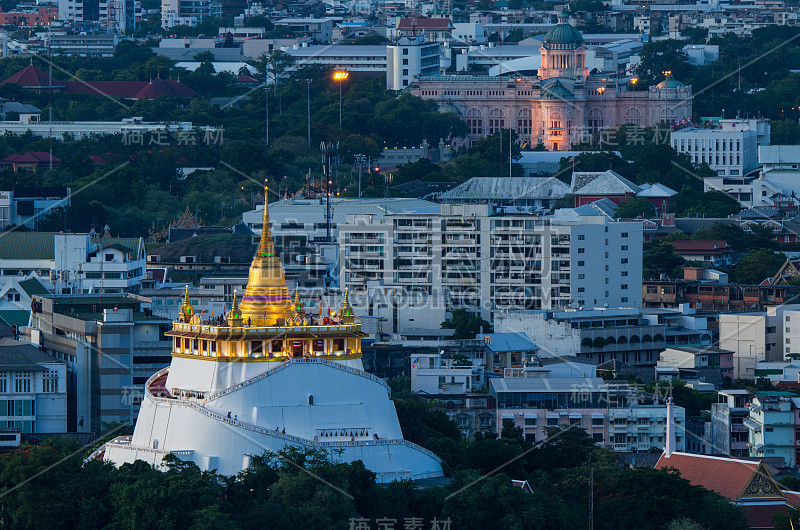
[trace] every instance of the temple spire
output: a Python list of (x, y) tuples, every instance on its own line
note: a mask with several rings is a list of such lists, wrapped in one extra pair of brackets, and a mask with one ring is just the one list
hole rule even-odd
[(262, 229), (259, 246), (257, 253), (257, 257), (273, 257), (275, 253), (274, 245), (271, 233), (270, 222), (268, 208), (268, 183), (265, 179), (264, 192), (264, 203), (262, 223)]

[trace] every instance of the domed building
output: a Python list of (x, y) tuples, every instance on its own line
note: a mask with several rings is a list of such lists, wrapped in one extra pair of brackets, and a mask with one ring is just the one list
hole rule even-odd
[(442, 110), (454, 111), (467, 122), (470, 138), (479, 139), (503, 129), (514, 128), (522, 140), (534, 145), (541, 144), (549, 150), (567, 150), (572, 144), (598, 139), (605, 130), (628, 124), (649, 127), (677, 122), (691, 117), (692, 90), (669, 75), (660, 83), (645, 90), (633, 91), (634, 81), (630, 78), (591, 73), (586, 62), (587, 48), (580, 32), (568, 22), (568, 13), (562, 12), (554, 26), (544, 36), (540, 50), (540, 66), (534, 76), (505, 75), (501, 76), (445, 75), (418, 77), (410, 86), (410, 92), (422, 98), (436, 100)]
[(142, 460), (160, 468), (164, 457), (170, 454), (226, 476), (234, 475), (248, 467), (251, 456), (290, 447), (320, 449), (334, 462), (360, 461), (376, 474), (377, 482), (442, 476), (441, 460), (431, 452), (404, 439), (387, 383), (363, 370), (361, 359), (361, 332), (345, 291), (344, 302), (327, 316), (307, 314), (297, 292), (293, 300), (285, 284), (284, 271), (271, 237), (266, 188), (260, 244), (251, 264), (248, 283), (240, 302), (237, 293), (225, 318), (208, 319), (194, 309), (187, 295), (171, 330), (165, 333), (173, 342), (171, 365), (148, 378), (133, 436), (121, 436), (105, 444), (95, 456), (118, 465)]

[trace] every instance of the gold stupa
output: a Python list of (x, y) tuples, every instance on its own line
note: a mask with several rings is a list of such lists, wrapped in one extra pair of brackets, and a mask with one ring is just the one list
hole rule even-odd
[(283, 325), (286, 320), (296, 316), (296, 311), (286, 285), (283, 267), (275, 251), (271, 233), (268, 206), (268, 186), (265, 181), (262, 231), (258, 249), (250, 267), (248, 283), (240, 305), (241, 317), (245, 325), (258, 326), (268, 326)]

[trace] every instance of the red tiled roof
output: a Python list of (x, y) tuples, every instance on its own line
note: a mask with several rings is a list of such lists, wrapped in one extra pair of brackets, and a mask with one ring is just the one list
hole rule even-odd
[(727, 245), (727, 241), (723, 240), (677, 240), (672, 242), (674, 248), (677, 253), (691, 254), (695, 253), (699, 254), (718, 253), (728, 253), (733, 251)]
[(674, 468), (679, 471), (682, 477), (688, 480), (694, 485), (698, 485), (718, 493), (731, 500), (735, 500), (739, 498), (748, 482), (758, 467), (759, 463), (741, 460), (718, 457), (680, 453), (674, 453), (668, 458), (663, 455), (655, 465), (656, 469)]
[(179, 81), (156, 78), (151, 82), (125, 81), (114, 81), (66, 82), (64, 92), (71, 93), (84, 93), (130, 99), (152, 99), (163, 96), (178, 97), (194, 97), (195, 91)]
[[(12, 154), (0, 160), (0, 164), (5, 165), (10, 165), (13, 163), (50, 163), (50, 154), (46, 152), (28, 152), (21, 154)], [(54, 164), (60, 162), (59, 158), (53, 155), (52, 158)]]
[[(4, 80), (1, 84), (16, 84), (24, 88), (37, 89), (50, 88), (50, 79), (48, 73), (41, 69), (31, 64)], [(55, 88), (60, 88), (64, 86), (64, 83), (55, 77), (52, 77), (52, 86)]]
[(788, 513), (788, 507), (783, 504), (776, 505), (774, 504), (768, 504), (766, 505), (754, 505), (742, 506), (743, 512), (749, 523), (751, 529), (769, 529), (776, 528), (772, 518), (779, 513)]
[(243, 76), (239, 76), (236, 80), (237, 83), (258, 83), (258, 80), (248, 75), (241, 75)]
[(397, 27), (399, 29), (452, 29), (451, 20), (448, 18), (427, 18), (412, 17), (408, 18), (402, 18)]

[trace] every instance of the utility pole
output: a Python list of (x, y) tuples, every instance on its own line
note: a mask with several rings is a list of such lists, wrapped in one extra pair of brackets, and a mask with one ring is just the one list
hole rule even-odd
[(361, 198), (362, 196), (362, 171), (367, 157), (363, 154), (358, 154), (354, 156), (358, 171), (358, 197)]
[(266, 118), (265, 131), (266, 145), (267, 151), (269, 144), (269, 118), (268, 95), (269, 93), (268, 86), (265, 85), (265, 107), (266, 111), (265, 114)]

